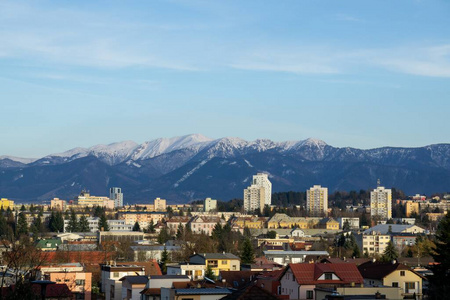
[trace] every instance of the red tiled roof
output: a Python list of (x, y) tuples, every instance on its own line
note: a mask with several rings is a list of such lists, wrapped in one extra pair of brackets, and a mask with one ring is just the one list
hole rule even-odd
[(46, 262), (65, 263), (77, 262), (88, 263), (103, 263), (112, 259), (114, 252), (94, 251), (45, 251), (47, 252), (42, 252), (43, 258)]
[[(293, 272), (295, 277), (298, 284), (324, 284), (328, 283), (347, 284), (354, 283), (356, 284), (363, 283), (363, 279), (355, 264), (346, 263), (326, 264), (317, 263), (313, 264), (305, 263), (301, 263), (299, 264), (290, 264), (289, 267)], [(330, 272), (335, 274), (340, 280), (318, 280), (319, 277), (326, 272)]]

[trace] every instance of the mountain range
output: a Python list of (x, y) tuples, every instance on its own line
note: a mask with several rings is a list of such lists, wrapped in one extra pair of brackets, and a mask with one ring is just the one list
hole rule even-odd
[(450, 144), (438, 144), (415, 148), (387, 147), (365, 150), (347, 147), (341, 148), (331, 146), (320, 140), (310, 138), (299, 141), (275, 142), (265, 139), (251, 141), (230, 137), (211, 139), (199, 134), (172, 138), (161, 138), (139, 144), (132, 141), (127, 141), (87, 148), (75, 148), (62, 153), (52, 154), (38, 159), (20, 158), (9, 156), (0, 156), (0, 196), (23, 202), (34, 202), (47, 201), (55, 197), (71, 200), (83, 189), (89, 189), (92, 195), (105, 196), (111, 186), (121, 187), (124, 193), (124, 203), (148, 202), (157, 197), (166, 198), (169, 203), (182, 203), (207, 197), (224, 200), (242, 197), (243, 191), (250, 183), (253, 175), (259, 172), (268, 172), (274, 191), (303, 191), (315, 184), (328, 187), (329, 191), (369, 189), (376, 186), (377, 179), (381, 179), (383, 186), (401, 189), (408, 194), (445, 192), (450, 190)]

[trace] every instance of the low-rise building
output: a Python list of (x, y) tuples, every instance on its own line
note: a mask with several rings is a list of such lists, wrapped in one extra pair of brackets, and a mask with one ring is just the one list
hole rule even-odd
[(156, 212), (136, 211), (122, 211), (118, 213), (118, 219), (121, 220), (125, 220), (125, 224), (129, 225), (133, 225), (137, 222), (138, 222), (141, 228), (147, 228), (150, 223), (157, 224), (157, 223), (162, 221), (162, 219), (168, 214), (165, 212)]
[(14, 201), (12, 200), (10, 200), (6, 198), (1, 198), (0, 201), (0, 209), (7, 210), (9, 207), (12, 210), (14, 207)]
[(267, 259), (272, 261), (281, 265), (287, 265), (293, 263), (302, 263), (306, 261), (306, 257), (312, 257), (321, 258), (329, 256), (329, 253), (326, 251), (263, 251), (264, 255)]
[(140, 266), (134, 265), (120, 265), (110, 264), (108, 265), (101, 265), (101, 290), (105, 295), (105, 300), (122, 300), (122, 283), (121, 279), (126, 276), (132, 276), (141, 275), (141, 276), (145, 275), (145, 268)]
[(197, 234), (203, 233), (207, 235), (211, 236), (212, 232), (214, 228), (218, 222), (223, 227), (226, 223), (227, 222), (220, 217), (218, 216), (205, 217), (207, 216), (196, 216), (190, 221), (189, 225), (191, 229), (192, 233)]
[(220, 271), (240, 271), (240, 258), (230, 253), (205, 253), (203, 254), (198, 254), (192, 255), (189, 259), (189, 264), (203, 265), (205, 269), (209, 267), (211, 268), (215, 276), (219, 276)]

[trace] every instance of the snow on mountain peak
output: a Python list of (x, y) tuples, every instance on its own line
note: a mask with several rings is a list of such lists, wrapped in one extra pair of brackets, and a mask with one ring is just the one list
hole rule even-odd
[(300, 146), (310, 146), (323, 147), (327, 145), (324, 141), (318, 139), (310, 138), (309, 138), (304, 140), (299, 143)]

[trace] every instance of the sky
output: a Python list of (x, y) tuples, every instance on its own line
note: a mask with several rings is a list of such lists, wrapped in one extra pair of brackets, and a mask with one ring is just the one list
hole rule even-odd
[(74, 148), (130, 140), (140, 143), (162, 137), (171, 137), (197, 133), (213, 138), (231, 136), (251, 140), (266, 138), (276, 141), (301, 140), (312, 137), (337, 147), (375, 148), (385, 146), (413, 147), (450, 142), (450, 1), (369, 1), (306, 1), (300, 0), (286, 1), (231, 1), (190, 0), (154, 1), (6, 1), (0, 0), (0, 155), (36, 158)]

